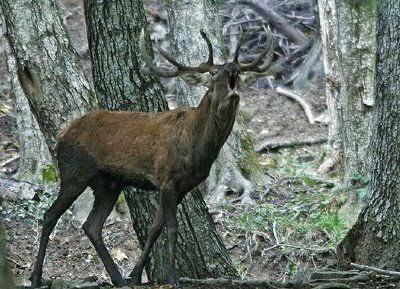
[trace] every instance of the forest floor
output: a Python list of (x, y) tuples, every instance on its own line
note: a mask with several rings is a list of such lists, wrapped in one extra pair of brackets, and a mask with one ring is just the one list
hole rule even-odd
[[(272, 283), (230, 283), (225, 280), (215, 284), (184, 283), (184, 288), (234, 288), (315, 288), (321, 282), (326, 285), (315, 272), (337, 270), (335, 248), (348, 228), (340, 217), (340, 207), (347, 200), (334, 172), (328, 175), (318, 175), (317, 169), (326, 152), (324, 143), (318, 144), (268, 150), (254, 156), (260, 170), (254, 173), (251, 165), (245, 164), (242, 169), (257, 185), (256, 203), (244, 207), (234, 201), (238, 196), (229, 196), (225, 204), (212, 209), (212, 215), (219, 232), (241, 277), (245, 280), (271, 280)], [(244, 123), (244, 127), (252, 138), (256, 147), (268, 140), (276, 144), (326, 138), (327, 126), (322, 122), (309, 124), (299, 104), (270, 90), (249, 89), (242, 93), (240, 116)], [(19, 285), (30, 285), (28, 279), (37, 251), (40, 223), (44, 211), (55, 197), (46, 192), (41, 192), (32, 200), (16, 201), (6, 200), (1, 205), (8, 242), (8, 258)], [(104, 268), (88, 239), (71, 217), (73, 213), (69, 211), (61, 219), (52, 235), (44, 269), (44, 279), (62, 278), (68, 280), (94, 276), (101, 282), (109, 280)], [(140, 254), (138, 243), (134, 236), (130, 219), (127, 214), (104, 228), (103, 234), (105, 241), (123, 274), (127, 275)], [(0, 103), (0, 132), (1, 140), (0, 163), (4, 163), (17, 154), (18, 150), (13, 119), (9, 114), (10, 100), (3, 96)], [(324, 288), (394, 288), (399, 280), (375, 275), (353, 273), (348, 280), (339, 275), (341, 283), (335, 287), (319, 287)], [(303, 94), (304, 99), (310, 104), (317, 119), (323, 119), (325, 109), (324, 98), (320, 89)], [(19, 165), (14, 161), (2, 167), (4, 174), (10, 173)], [(365, 183), (358, 182), (353, 189), (363, 193)], [(330, 275), (324, 278), (331, 284), (334, 278)]]

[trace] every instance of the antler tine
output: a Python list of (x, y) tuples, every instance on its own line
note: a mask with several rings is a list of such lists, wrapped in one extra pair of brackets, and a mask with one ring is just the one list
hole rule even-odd
[(159, 68), (154, 64), (152, 59), (151, 58), (148, 54), (145, 45), (145, 36), (144, 27), (141, 31), (139, 45), (140, 51), (143, 59), (153, 72), (157, 75), (164, 78), (170, 78), (175, 77), (179, 75), (179, 71), (178, 70), (172, 71), (164, 70)]
[(201, 35), (204, 40), (206, 41), (208, 49), (208, 59), (206, 63), (208, 65), (214, 65), (213, 60), (213, 50), (211, 42), (209, 38), (206, 33), (205, 33), (203, 29), (201, 29), (200, 32)]
[(241, 27), (240, 26), (239, 38), (235, 49), (234, 54), (233, 62), (235, 63), (239, 63), (238, 61), (240, 49), (244, 39), (243, 31)]
[(172, 55), (173, 54), (171, 54), (160, 47), (158, 43), (156, 41), (156, 46), (162, 56), (169, 62), (176, 67), (177, 67), (178, 71), (191, 72), (197, 72), (197, 71), (195, 67), (190, 67), (183, 65), (176, 61)]
[[(271, 34), (267, 41), (266, 48), (253, 62), (244, 64), (239, 64), (241, 69), (241, 71), (253, 71), (260, 72), (266, 70), (269, 66), (272, 60), (273, 52), (274, 52), (273, 45), (273, 38)], [(267, 61), (265, 61), (259, 68), (259, 66), (263, 61), (265, 57), (267, 57)]]
[(210, 41), (207, 35), (202, 31), (200, 31), (201, 34), (203, 38), (206, 42), (209, 50), (209, 54), (208, 59), (206, 63), (203, 63), (196, 67), (192, 67), (183, 65), (175, 60), (173, 56), (168, 52), (163, 49), (156, 42), (156, 46), (162, 56), (169, 62), (176, 67), (177, 67), (178, 71), (185, 72), (191, 72), (204, 73), (209, 72), (210, 66), (214, 65), (213, 64), (213, 55), (212, 46)]

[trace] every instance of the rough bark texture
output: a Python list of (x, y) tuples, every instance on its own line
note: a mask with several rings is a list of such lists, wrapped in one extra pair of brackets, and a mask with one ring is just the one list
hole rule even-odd
[[(220, 20), (218, 16), (218, 7), (217, 2), (212, 0), (190, 1), (183, 1), (169, 0), (165, 2), (168, 14), (168, 18), (170, 30), (169, 34), (174, 56), (182, 63), (188, 65), (195, 66), (207, 60), (208, 54), (207, 46), (200, 34), (200, 29), (203, 29), (209, 37), (213, 45), (214, 57), (214, 63), (221, 63), (227, 61), (222, 41), (222, 33)], [(243, 157), (242, 148), (240, 142), (240, 131), (238, 122), (237, 122), (231, 135), (221, 150), (217, 160), (213, 165), (209, 176), (206, 181), (207, 192), (207, 196), (211, 205), (217, 205), (215, 201), (223, 199), (222, 195), (227, 191), (231, 190), (242, 193), (242, 202), (251, 202), (251, 196), (250, 195), (253, 190), (252, 184), (244, 178), (239, 168), (238, 163), (239, 159)], [(178, 106), (183, 107), (190, 107), (197, 106), (206, 91), (206, 87), (196, 87), (188, 85), (182, 79), (178, 78), (175, 81)]]
[[(6, 55), (9, 79), (11, 86), (14, 108), (14, 113), (16, 120), (19, 136), (18, 134), (20, 161), (18, 172), (15, 178), (32, 182), (38, 181), (42, 179), (41, 172), (46, 166), (52, 163), (51, 157), (43, 135), (39, 128), (37, 121), (30, 109), (28, 101), (21, 87), (18, 79), (16, 63), (15, 59), (12, 54), (11, 48), (6, 39), (3, 39), (2, 44)], [(2, 35), (5, 35), (4, 19), (0, 10), (0, 31)], [(32, 198), (34, 193), (31, 189), (26, 192), (20, 192), (24, 195), (18, 197), (25, 198)]]
[(370, 156), (370, 144), (373, 98), (375, 67), (374, 69), (376, 44), (375, 34), (376, 4), (374, 0), (362, 1), (343, 1), (319, 0), (319, 6), (322, 38), (324, 50), (324, 64), (327, 81), (327, 101), (331, 117), (331, 122), (329, 135), (330, 143), (334, 148), (333, 156), (335, 160), (343, 160), (344, 176), (346, 180), (355, 172), (367, 175)]
[(342, 131), (341, 135), (343, 142), (345, 177), (349, 177), (349, 174), (356, 172), (366, 175), (369, 167), (370, 155), (370, 143), (371, 131), (373, 98), (375, 78), (376, 24), (376, 4), (375, 0), (358, 1), (346, 1), (337, 1), (338, 38), (340, 78), (341, 87), (340, 94), (339, 108), (342, 126)]
[[(87, 24), (95, 87), (98, 94), (100, 106), (113, 110), (134, 110), (157, 111), (167, 109), (167, 104), (162, 94), (162, 88), (158, 79), (153, 76), (143, 75), (140, 70), (141, 61), (138, 52), (139, 35), (142, 27), (146, 26), (145, 12), (141, 1), (130, 1), (126, 0), (99, 2), (92, 0), (88, 0), (85, 4)], [(177, 252), (177, 276), (192, 276), (198, 278), (203, 278), (212, 276), (235, 275), (235, 271), (233, 267), (228, 254), (220, 238), (217, 234), (205, 204), (199, 191), (195, 189), (184, 201), (179, 209), (178, 216), (179, 226)], [(131, 188), (126, 191), (125, 195), (131, 214), (134, 228), (138, 237), (139, 242), (143, 248), (158, 202), (158, 192), (139, 192)], [(166, 235), (162, 234), (153, 251), (150, 263), (147, 267), (147, 275), (154, 281), (165, 281), (168, 260)], [(152, 47), (148, 47), (150, 54)]]
[(320, 168), (321, 171), (328, 171), (334, 164), (338, 162), (339, 154), (341, 147), (339, 112), (338, 107), (339, 107), (340, 89), (339, 68), (337, 46), (338, 28), (336, 24), (337, 22), (337, 16), (335, 0), (318, 0), (321, 36), (323, 47), (323, 58), (326, 82), (326, 100), (330, 116), (329, 135), (329, 144), (332, 149), (332, 153), (323, 163)]
[(399, 246), (400, 242), (400, 153), (400, 61), (398, 51), (400, 51), (400, 2), (396, 0), (381, 0), (378, 5), (378, 35), (376, 91), (373, 125), (371, 179), (367, 202), (355, 225), (350, 231), (339, 247), (339, 255), (344, 262), (349, 261), (381, 267), (385, 267), (400, 270)]
[(51, 153), (53, 153), (54, 146), (57, 134), (66, 122), (88, 111), (91, 107), (91, 90), (82, 70), (79, 59), (71, 48), (68, 36), (63, 26), (60, 16), (53, 0), (3, 0), (0, 4), (4, 14), (7, 32), (7, 38), (17, 61), (16, 65), (20, 84), (38, 121), (40, 128), (44, 135)]
[(8, 266), (7, 261), (5, 254), (4, 234), (4, 230), (1, 223), (2, 223), (0, 218), (0, 288), (5, 289), (13, 289), (15, 288), (11, 273), (11, 271)]

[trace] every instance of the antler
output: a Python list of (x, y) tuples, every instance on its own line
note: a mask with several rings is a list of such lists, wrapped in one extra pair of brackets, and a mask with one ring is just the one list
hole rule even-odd
[(139, 45), (140, 47), (140, 51), (144, 60), (150, 67), (152, 71), (160, 77), (169, 78), (178, 76), (183, 73), (191, 72), (196, 73), (204, 73), (209, 72), (213, 65), (213, 54), (211, 42), (205, 32), (201, 30), (200, 32), (203, 39), (206, 41), (209, 53), (207, 62), (203, 63), (196, 67), (186, 66), (176, 61), (172, 55), (168, 52), (164, 50), (156, 43), (156, 46), (162, 56), (169, 62), (176, 67), (176, 70), (165, 70), (158, 67), (154, 64), (147, 52), (145, 45), (145, 38), (144, 27), (141, 32)]
[[(263, 72), (267, 70), (269, 68), (272, 61), (273, 55), (274, 50), (273, 39), (272, 35), (269, 35), (266, 45), (265, 49), (263, 51), (255, 60), (250, 63), (239, 63), (238, 59), (239, 55), (240, 48), (242, 44), (244, 39), (243, 34), (241, 28), (239, 38), (237, 45), (235, 49), (233, 62), (238, 63), (240, 68), (242, 72), (248, 71), (259, 72)], [(263, 59), (266, 58), (265, 60)]]

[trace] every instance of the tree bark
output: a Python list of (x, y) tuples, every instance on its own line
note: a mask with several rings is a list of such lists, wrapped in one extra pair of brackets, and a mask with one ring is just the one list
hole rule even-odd
[(361, 1), (345, 1), (319, 0), (319, 6), (321, 30), (324, 52), (324, 62), (327, 84), (326, 90), (328, 107), (330, 111), (331, 121), (329, 132), (329, 141), (333, 149), (332, 157), (337, 161), (343, 162), (343, 174), (346, 181), (350, 179), (352, 174), (357, 173), (367, 176), (370, 157), (370, 144), (373, 98), (375, 70), (375, 55), (376, 45), (375, 32), (376, 4), (375, 0)]
[[(167, 109), (167, 104), (163, 95), (161, 84), (155, 76), (142, 74), (140, 70), (141, 60), (139, 56), (139, 37), (141, 29), (147, 25), (145, 14), (142, 2), (138, 0), (133, 1), (125, 0), (99, 2), (92, 0), (86, 0), (85, 7), (90, 50), (92, 62), (94, 82), (100, 106), (112, 110), (123, 110), (158, 111)], [(179, 221), (176, 268), (178, 276), (192, 276), (198, 278), (212, 277), (236, 274), (228, 254), (221, 240), (216, 231), (200, 192), (194, 189), (185, 199), (178, 211), (178, 223)], [(125, 195), (131, 214), (133, 223), (140, 245), (144, 246), (148, 230), (152, 222), (158, 200), (158, 192), (139, 192), (131, 188), (125, 191)], [(162, 235), (156, 243), (146, 270), (148, 277), (153, 281), (161, 282), (165, 280), (168, 261), (166, 252), (167, 244), (166, 233)], [(150, 45), (148, 49), (151, 56), (153, 52)]]
[(330, 116), (330, 120), (328, 142), (332, 150), (329, 156), (318, 169), (323, 172), (326, 172), (338, 163), (341, 146), (339, 111), (338, 109), (339, 105), (340, 91), (339, 68), (337, 46), (338, 28), (336, 24), (337, 20), (336, 4), (334, 0), (318, 0), (321, 36), (323, 47), (323, 59), (326, 83), (326, 100)]
[(14, 283), (11, 272), (8, 266), (6, 257), (5, 252), (5, 242), (4, 229), (2, 225), (2, 221), (0, 217), (0, 288), (5, 289), (13, 289), (15, 288)]
[[(208, 56), (208, 49), (206, 44), (200, 34), (200, 29), (203, 29), (209, 37), (213, 46), (214, 56), (214, 63), (221, 63), (226, 62), (227, 56), (224, 50), (221, 25), (218, 15), (218, 6), (216, 1), (209, 0), (193, 1), (179, 1), (174, 0), (165, 2), (167, 10), (170, 30), (169, 36), (174, 56), (182, 63), (193, 66), (198, 65), (202, 62), (206, 61)], [(240, 141), (240, 137), (245, 137), (243, 133), (240, 129), (240, 122), (237, 120), (232, 133), (223, 147), (217, 159), (213, 165), (209, 176), (206, 181), (207, 198), (210, 205), (218, 205), (214, 201), (223, 199), (223, 195), (228, 191), (241, 192), (243, 203), (252, 202), (251, 194), (253, 191), (253, 187), (250, 181), (245, 178), (240, 170), (239, 165), (240, 160), (245, 156)], [(201, 99), (207, 91), (205, 87), (194, 87), (187, 84), (181, 79), (177, 78), (175, 81), (177, 103), (181, 107), (190, 107), (197, 106)]]
[[(41, 171), (46, 167), (52, 163), (52, 160), (46, 143), (43, 135), (39, 128), (37, 121), (30, 109), (28, 101), (21, 87), (18, 79), (16, 63), (15, 59), (12, 54), (11, 48), (5, 38), (1, 42), (5, 52), (11, 86), (15, 116), (18, 129), (18, 138), (20, 159), (18, 171), (14, 178), (21, 180), (28, 180), (31, 182), (37, 182), (42, 180)], [(0, 34), (4, 36), (6, 31), (1, 9), (0, 7)], [(19, 196), (22, 198), (28, 197), (29, 198), (33, 197), (34, 192), (30, 191), (28, 192), (23, 192), (23, 196)]]
[(378, 5), (378, 34), (376, 74), (376, 91), (373, 124), (371, 178), (367, 202), (356, 223), (339, 246), (338, 252), (341, 259), (345, 263), (349, 261), (364, 264), (372, 265), (379, 268), (384, 267), (396, 270), (400, 269), (400, 233), (400, 118), (400, 61), (398, 55), (400, 48), (400, 3), (396, 0), (381, 0)]
[(3, 0), (0, 4), (4, 14), (7, 32), (7, 38), (15, 56), (19, 82), (37, 120), (40, 128), (44, 135), (48, 146), (53, 156), (56, 137), (60, 129), (70, 120), (86, 112), (93, 106), (92, 95), (89, 85), (83, 73), (79, 58), (71, 48), (68, 36), (63, 26), (60, 16), (53, 0)]

